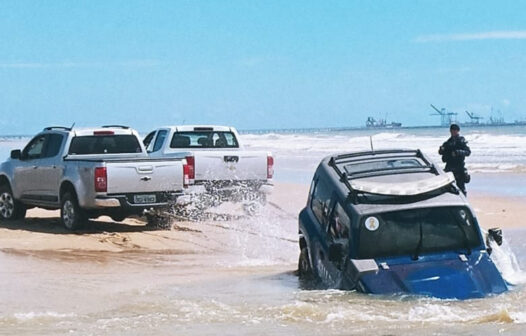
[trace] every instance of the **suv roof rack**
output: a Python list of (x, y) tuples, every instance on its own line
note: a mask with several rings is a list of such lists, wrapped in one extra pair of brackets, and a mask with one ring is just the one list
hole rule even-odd
[(57, 126), (48, 126), (50, 127), (46, 127), (45, 126), (44, 131), (55, 130), (55, 129), (58, 130), (62, 130), (71, 131), (72, 129), (71, 127)]
[(115, 128), (130, 129), (130, 127), (129, 126), (119, 125), (104, 125), (100, 127), (103, 128)]
[[(348, 188), (354, 204), (357, 202), (357, 193), (372, 192), (367, 190), (373, 188), (360, 186), (358, 182), (353, 183), (358, 186), (358, 189), (352, 186), (351, 180), (369, 177), (402, 174), (418, 172), (429, 172), (439, 177), (440, 173), (433, 164), (424, 155), (419, 149), (417, 150), (386, 150), (358, 152), (339, 155), (331, 157), (328, 163), (335, 171), (339, 177), (341, 182)], [(419, 166), (393, 167), (367, 168), (353, 172), (350, 172), (342, 166), (349, 164), (357, 164), (369, 162), (385, 161), (391, 159), (407, 159), (409, 158), (417, 158), (421, 160), (423, 165)], [(448, 180), (446, 177), (443, 181), (436, 181), (436, 185), (441, 184), (445, 185)]]
[[(331, 157), (329, 162), (339, 175), (346, 174), (347, 178), (350, 179), (396, 174), (400, 173), (428, 171), (438, 175), (438, 172), (433, 164), (424, 155), (419, 149), (417, 150), (389, 150), (373, 151), (359, 152), (339, 155)], [(424, 164), (420, 166), (392, 167), (370, 168), (354, 172), (342, 171), (339, 167), (344, 164), (356, 164), (369, 162), (382, 161), (389, 159), (403, 159), (406, 158), (419, 158)]]

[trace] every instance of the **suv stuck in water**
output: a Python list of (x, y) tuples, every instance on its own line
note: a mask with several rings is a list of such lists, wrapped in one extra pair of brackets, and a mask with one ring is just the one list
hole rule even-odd
[(375, 294), (411, 294), (445, 298), (467, 299), (505, 292), (509, 288), (490, 257), (491, 250), (486, 245), (487, 238), (502, 242), (499, 229), (489, 230), (489, 238), (483, 235), (473, 211), (466, 199), (459, 191), (452, 176), (433, 164), (420, 150), (383, 150), (344, 154), (324, 158), (317, 169), (312, 182), (306, 207), (299, 214), (299, 241), (300, 245), (299, 274), (303, 277), (311, 277), (322, 282), (325, 287), (346, 289)]

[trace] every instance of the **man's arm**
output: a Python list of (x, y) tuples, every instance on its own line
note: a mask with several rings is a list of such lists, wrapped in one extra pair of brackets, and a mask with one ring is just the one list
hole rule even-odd
[(459, 139), (458, 146), (458, 150), (457, 148), (454, 152), (456, 156), (463, 156), (465, 157), (470, 155), (471, 153), (471, 151), (468, 145), (467, 146), (467, 142), (464, 137), (462, 137)]

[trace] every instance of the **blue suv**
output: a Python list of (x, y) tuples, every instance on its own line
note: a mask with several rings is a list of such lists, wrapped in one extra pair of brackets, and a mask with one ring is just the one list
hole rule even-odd
[(391, 294), (400, 293), (459, 299), (478, 298), (507, 291), (507, 284), (490, 258), (491, 251), (486, 244), (488, 239), (493, 239), (498, 243), (502, 242), (501, 230), (491, 229), (487, 235), (483, 235), (472, 209), (454, 182), (454, 177), (433, 164), (420, 150), (384, 150), (352, 153), (323, 158), (317, 169), (312, 182), (306, 207), (299, 214), (299, 237), (300, 253), (298, 269), (301, 277), (317, 279), (326, 287), (352, 290), (375, 294)]

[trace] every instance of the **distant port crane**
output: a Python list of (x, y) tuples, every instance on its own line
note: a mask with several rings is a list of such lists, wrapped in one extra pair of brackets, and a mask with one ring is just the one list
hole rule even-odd
[(470, 112), (466, 110), (466, 113), (470, 119), (470, 120), (469, 124), (476, 125), (480, 124), (480, 120), (485, 118), (475, 115), (475, 113), (471, 112), (470, 114)]
[(441, 126), (448, 126), (453, 123), (456, 122), (456, 116), (459, 114), (456, 112), (447, 111), (446, 108), (441, 108), (440, 110), (437, 108), (432, 104), (429, 105), (437, 112), (429, 115), (439, 115), (441, 118)]

